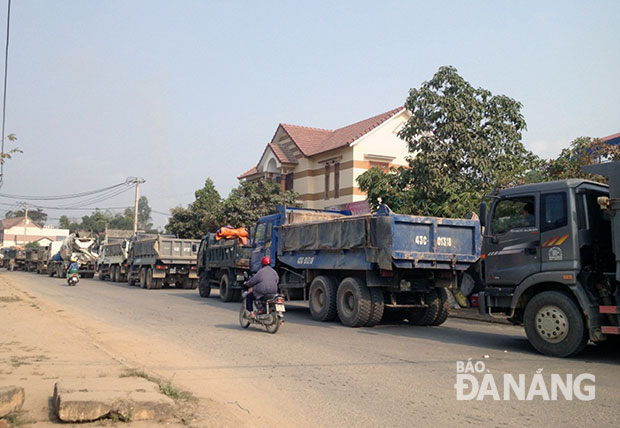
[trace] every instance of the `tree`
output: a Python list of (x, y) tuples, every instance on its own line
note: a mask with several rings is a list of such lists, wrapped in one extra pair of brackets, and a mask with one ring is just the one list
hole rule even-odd
[[(38, 208), (33, 210), (28, 210), (28, 218), (39, 225), (43, 225), (47, 220), (48, 214), (44, 212), (41, 208)], [(9, 211), (5, 214), (5, 218), (17, 218), (25, 216), (25, 210), (23, 209), (13, 211)]]
[(30, 242), (26, 243), (25, 248), (30, 248), (35, 249), (40, 247), (40, 243), (37, 241), (33, 241), (35, 242)]
[(235, 227), (249, 227), (253, 225), (258, 218), (275, 212), (278, 205), (297, 206), (297, 199), (299, 195), (295, 192), (289, 191), (281, 192), (281, 185), (261, 179), (255, 182), (242, 182), (239, 187), (232, 190), (229, 196), (224, 202), (222, 208), (222, 217), (226, 223), (233, 225)]
[(573, 140), (568, 148), (563, 149), (557, 159), (548, 161), (546, 170), (548, 179), (555, 180), (574, 178), (582, 178), (600, 181), (605, 179), (599, 175), (594, 176), (583, 172), (580, 167), (609, 160), (620, 160), (620, 146), (616, 145), (612, 145), (590, 137), (580, 137)]
[(196, 200), (186, 208), (180, 207), (173, 208), (166, 229), (168, 233), (174, 234), (182, 238), (198, 238), (209, 232), (214, 232), (223, 225), (229, 224), (235, 227), (248, 227), (254, 224), (259, 217), (274, 213), (278, 204), (295, 206), (298, 194), (290, 191), (281, 192), (280, 185), (262, 180), (255, 182), (244, 182), (232, 190), (228, 198), (222, 201), (212, 181), (207, 179), (204, 187), (195, 192)]
[(412, 115), (399, 133), (400, 137), (407, 142), (410, 155), (408, 159), (409, 167), (385, 172), (369, 170), (357, 178), (361, 189), (369, 193), (371, 205), (376, 206), (380, 200), (391, 201), (397, 205), (394, 209), (406, 213), (447, 217), (461, 217), (476, 209), (482, 197), (494, 187), (511, 185), (526, 182), (528, 175), (540, 162), (534, 154), (526, 150), (521, 141), (522, 131), (526, 129), (520, 103), (504, 95), (494, 95), (486, 89), (473, 87), (459, 75), (454, 67), (441, 67), (431, 80), (423, 83), (419, 89), (411, 89), (405, 104)]

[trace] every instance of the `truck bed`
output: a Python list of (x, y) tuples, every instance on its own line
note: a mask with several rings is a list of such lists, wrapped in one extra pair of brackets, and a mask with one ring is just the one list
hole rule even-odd
[(290, 224), (281, 226), (278, 253), (279, 259), (294, 268), (368, 270), (375, 262), (382, 270), (403, 269), (444, 269), (465, 270), (480, 257), (480, 226), (478, 220), (472, 220), (400, 215), (385, 212), (381, 214), (360, 216), (343, 216), (332, 220), (302, 224)]

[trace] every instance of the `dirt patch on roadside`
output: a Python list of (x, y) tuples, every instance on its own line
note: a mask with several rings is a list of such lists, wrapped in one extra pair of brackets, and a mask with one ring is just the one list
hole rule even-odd
[[(175, 400), (175, 411), (166, 427), (240, 427), (249, 426), (251, 421), (246, 412), (213, 400), (214, 392), (190, 391), (176, 385), (173, 377), (168, 376), (166, 371), (159, 372), (153, 362), (161, 363), (161, 359), (150, 357), (161, 353), (165, 346), (85, 318), (77, 314), (37, 298), (20, 289), (18, 281), (1, 272), (0, 275), (0, 314), (0, 383), (20, 385), (25, 389), (26, 397), (22, 411), (10, 420), (17, 426), (55, 427), (60, 425), (50, 408), (50, 400), (55, 382), (61, 379), (88, 379), (100, 377), (120, 377), (138, 373), (157, 380), (162, 393)], [(62, 426), (112, 426), (118, 421), (108, 420), (84, 424), (62, 424)], [(139, 428), (153, 426), (150, 422), (123, 422), (124, 427)], [(170, 353), (166, 357), (174, 360), (180, 356)]]

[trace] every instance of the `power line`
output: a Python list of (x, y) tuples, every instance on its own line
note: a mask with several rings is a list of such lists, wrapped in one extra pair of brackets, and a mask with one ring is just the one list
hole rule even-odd
[(66, 199), (72, 199), (79, 198), (105, 192), (119, 187), (124, 186), (130, 187), (132, 183), (127, 180), (124, 182), (120, 183), (110, 186), (104, 188), (98, 189), (77, 193), (63, 195), (45, 196), (32, 196), (22, 195), (0, 194), (0, 197), (11, 199), (28, 200), (37, 200), (46, 201)]
[(166, 213), (159, 211), (151, 209), (151, 212), (154, 213), (169, 217), (173, 216), (169, 213)]
[[(9, 46), (10, 24), (10, 18), (11, 0), (8, 0), (7, 22), (6, 29), (6, 43), (5, 56), (4, 79), (3, 99), (2, 122), (2, 135), (1, 152), (4, 156), (5, 128), (6, 106), (7, 87), (8, 67)], [(4, 159), (0, 159), (3, 162), (0, 162), (0, 188), (3, 183), (3, 173)]]

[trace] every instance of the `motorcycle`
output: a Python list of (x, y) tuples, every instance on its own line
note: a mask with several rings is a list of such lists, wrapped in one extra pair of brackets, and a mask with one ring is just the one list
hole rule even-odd
[(70, 286), (76, 286), (79, 281), (79, 277), (78, 273), (71, 273), (67, 278), (67, 284)]
[(271, 294), (263, 296), (261, 299), (255, 300), (253, 304), (255, 317), (250, 317), (246, 310), (246, 297), (248, 293), (247, 291), (242, 294), (243, 297), (239, 314), (239, 321), (242, 328), (248, 328), (250, 324), (258, 324), (264, 326), (267, 332), (274, 334), (277, 332), (280, 326), (284, 321), (284, 314), (285, 310), (284, 301), (284, 296), (280, 294)]

